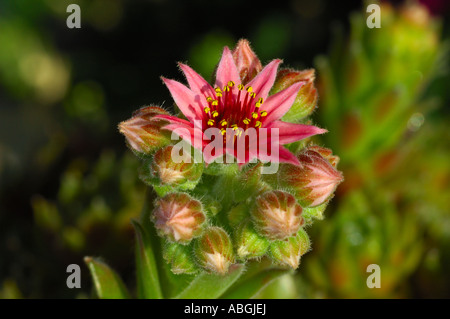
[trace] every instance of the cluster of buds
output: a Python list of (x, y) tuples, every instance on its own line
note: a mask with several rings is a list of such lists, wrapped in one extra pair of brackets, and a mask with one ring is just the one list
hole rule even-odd
[[(240, 40), (234, 50), (225, 49), (217, 70), (215, 90), (187, 65), (179, 64), (188, 81), (190, 89), (175, 81), (164, 79), (181, 113), (180, 117), (176, 117), (157, 107), (144, 108), (136, 113), (131, 119), (120, 124), (120, 130), (125, 136), (130, 147), (143, 158), (141, 179), (155, 190), (158, 196), (151, 217), (158, 234), (165, 241), (163, 256), (175, 274), (193, 274), (203, 271), (225, 275), (233, 264), (268, 258), (281, 267), (298, 268), (301, 258), (310, 248), (310, 242), (304, 226), (314, 218), (317, 210), (323, 211), (343, 177), (336, 167), (339, 159), (326, 148), (311, 145), (294, 154), (283, 146), (327, 131), (311, 125), (297, 123), (306, 119), (316, 108), (318, 96), (314, 83), (314, 70), (297, 71), (290, 69), (277, 69), (282, 60), (274, 60), (264, 68), (246, 40)], [(249, 151), (242, 158), (245, 163), (208, 163), (204, 154), (205, 163), (195, 161), (191, 153), (173, 157), (177, 150), (175, 143), (167, 139), (168, 134), (182, 128), (177, 134), (184, 140), (190, 143), (191, 151), (196, 151), (192, 140), (197, 132), (203, 133), (197, 125), (198, 122), (224, 131), (228, 127), (233, 130), (242, 124), (244, 129), (279, 128), (279, 139), (276, 144), (279, 149), (279, 170), (272, 174), (263, 174), (264, 158)], [(228, 137), (228, 132), (223, 134), (224, 144)], [(260, 161), (255, 164), (250, 161), (255, 158)]]

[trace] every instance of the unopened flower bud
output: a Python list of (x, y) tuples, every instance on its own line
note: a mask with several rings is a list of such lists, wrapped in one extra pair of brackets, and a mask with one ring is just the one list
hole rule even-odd
[(338, 163), (339, 163), (340, 159), (338, 156), (332, 154), (332, 150), (327, 148), (316, 145), (310, 145), (312, 146), (308, 146), (307, 149), (308, 150), (314, 151), (318, 153), (324, 158), (328, 160), (332, 166), (336, 168)]
[(194, 274), (198, 272), (198, 269), (195, 263), (192, 252), (192, 248), (189, 246), (176, 243), (168, 243), (164, 248), (163, 254), (163, 258), (171, 265), (171, 271), (175, 274)]
[(184, 190), (189, 190), (195, 187), (202, 175), (203, 164), (194, 163), (194, 159), (189, 154), (185, 153), (175, 161), (173, 160), (172, 156), (173, 146), (169, 145), (157, 151), (154, 156), (152, 164), (152, 175), (158, 177), (161, 184), (170, 186), (179, 187)]
[(288, 69), (283, 69), (278, 72), (276, 81), (272, 89), (273, 94), (278, 92), (298, 82), (303, 82), (304, 84), (300, 89), (295, 100), (290, 109), (283, 117), (283, 121), (290, 122), (295, 122), (308, 116), (314, 111), (317, 105), (318, 97), (317, 91), (314, 85), (315, 75), (315, 69), (310, 69), (299, 71)]
[(296, 236), (286, 238), (285, 240), (276, 241), (271, 243), (270, 250), (270, 256), (276, 263), (292, 267), (293, 269), (297, 269), (300, 263), (301, 256), (305, 254), (310, 248), (310, 241), (308, 235), (302, 228)]
[(342, 174), (333, 167), (328, 160), (327, 160), (318, 153), (312, 150), (307, 150), (297, 156), (300, 162), (299, 166), (288, 164), (280, 166), (278, 181), (279, 181), (279, 186), (288, 188), (293, 191), (296, 198), (303, 207), (314, 207), (322, 204), (331, 198), (338, 184), (342, 182), (343, 178)]
[(154, 106), (149, 106), (140, 109), (134, 113), (132, 118), (119, 124), (119, 130), (125, 137), (130, 148), (135, 152), (139, 154), (148, 154), (170, 143), (170, 135), (160, 128), (168, 123), (163, 120), (154, 118), (154, 116), (161, 114), (169, 114), (161, 108)]
[(233, 54), (233, 58), (237, 67), (241, 80), (244, 85), (254, 78), (262, 69), (262, 65), (259, 59), (251, 48), (249, 42), (245, 39), (241, 39), (237, 44), (235, 48), (232, 53)]
[(213, 226), (206, 229), (202, 236), (196, 240), (196, 244), (194, 250), (198, 263), (206, 270), (214, 273), (225, 274), (227, 273), (230, 266), (234, 261), (233, 245), (229, 236), (222, 228)]
[(156, 206), (153, 212), (152, 219), (159, 234), (168, 238), (169, 240), (185, 244), (201, 233), (206, 218), (200, 202), (189, 195), (185, 193), (170, 193), (161, 198), (156, 201)]
[(248, 220), (241, 223), (236, 230), (235, 235), (235, 240), (237, 251), (238, 256), (242, 259), (262, 257), (267, 251), (270, 243), (268, 239), (259, 235), (257, 231), (254, 229), (250, 220)]
[(256, 228), (261, 234), (270, 239), (283, 239), (296, 233), (304, 222), (302, 216), (302, 207), (297, 202), (294, 196), (286, 192), (280, 191), (268, 191), (257, 197), (255, 201), (255, 204), (251, 212), (251, 215)]

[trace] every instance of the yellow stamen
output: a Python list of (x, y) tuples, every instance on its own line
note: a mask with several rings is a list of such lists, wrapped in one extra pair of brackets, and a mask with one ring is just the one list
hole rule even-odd
[(251, 93), (253, 90), (254, 89), (250, 86), (248, 87), (247, 87), (246, 91), (247, 89), (247, 92)]
[(220, 122), (222, 126), (226, 126), (228, 124), (226, 120), (224, 119), (222, 120), (220, 121), (222, 122)]
[(216, 117), (220, 114), (216, 111), (213, 111), (212, 114), (213, 117)]
[(233, 87), (235, 83), (233, 81), (229, 81), (228, 84), (229, 87)]
[(206, 99), (208, 103), (212, 102), (213, 100), (213, 98), (209, 96), (206, 98)]
[(221, 93), (223, 91), (218, 87), (216, 88), (215, 89), (216, 94), (217, 93)]
[(261, 96), (261, 99), (260, 97), (258, 101), (261, 105), (264, 101), (264, 100)]
[(239, 84), (238, 87), (238, 88), (240, 91), (244, 89), (244, 85), (243, 84)]
[(222, 97), (222, 93), (219, 92), (217, 93), (216, 94), (217, 97)]
[(250, 123), (250, 119), (246, 118), (243, 120), (244, 124), (248, 125)]
[(255, 98), (256, 98), (256, 93), (255, 92), (251, 92), (250, 95), (250, 97)]
[(231, 126), (234, 131), (238, 130), (239, 129), (237, 125), (238, 124), (234, 124)]
[(204, 109), (205, 113), (209, 113), (210, 109), (209, 107), (205, 107)]
[(259, 118), (258, 117), (258, 113), (254, 112), (252, 112), (252, 117), (255, 119)]
[(260, 121), (256, 121), (255, 126), (255, 128), (258, 128), (262, 126), (262, 123)]
[(257, 102), (256, 104), (255, 102), (255, 107), (258, 108), (261, 106), (261, 103)]
[(268, 112), (267, 114), (267, 111), (261, 111), (260, 113), (261, 117), (263, 117), (267, 116)]
[(229, 92), (230, 91), (230, 87), (229, 86), (225, 86), (223, 90), (226, 92)]
[(218, 101), (217, 100), (213, 100), (211, 104), (214, 106), (217, 106), (218, 105)]
[(221, 130), (221, 134), (224, 135), (225, 135), (226, 131), (223, 127)]
[(213, 126), (214, 124), (214, 120), (213, 119), (209, 119), (207, 123), (208, 125)]

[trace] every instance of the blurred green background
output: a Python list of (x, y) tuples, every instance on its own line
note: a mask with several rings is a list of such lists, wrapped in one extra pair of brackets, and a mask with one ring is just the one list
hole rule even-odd
[[(0, 298), (90, 298), (92, 284), (82, 256), (101, 256), (119, 272), (130, 287), (134, 287), (133, 231), (129, 219), (138, 216), (144, 200), (145, 186), (138, 178), (138, 161), (126, 147), (116, 125), (141, 106), (155, 104), (170, 107), (173, 103), (159, 76), (184, 80), (176, 65), (177, 61), (187, 62), (209, 80), (225, 44), (232, 48), (239, 38), (248, 38), (263, 64), (277, 57), (285, 59), (285, 67), (316, 68), (320, 107), (313, 116), (314, 123), (330, 131), (320, 142), (342, 158), (339, 167), (346, 178), (325, 214), (326, 218), (309, 228), (314, 250), (303, 257), (297, 275), (280, 279), (264, 297), (335, 298), (450, 298), (450, 132), (450, 79), (448, 68), (450, 29), (450, 5), (446, 0), (422, 0), (423, 6), (404, 7), (400, 1), (382, 3), (380, 30), (366, 27), (366, 2), (285, 1), (266, 6), (250, 1), (114, 0), (8, 0), (0, 2)], [(66, 267), (74, 262), (82, 267), (82, 289), (68, 289)], [(67, 7), (72, 2), (81, 6), (81, 29), (66, 28)], [(381, 267), (381, 289), (368, 289), (366, 266), (373, 263)]]

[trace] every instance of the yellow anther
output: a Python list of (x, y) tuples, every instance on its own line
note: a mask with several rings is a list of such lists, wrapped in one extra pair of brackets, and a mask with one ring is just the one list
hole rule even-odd
[(251, 92), (250, 95), (250, 97), (255, 98), (256, 98), (256, 93), (255, 92)]
[(209, 113), (210, 109), (209, 107), (205, 107), (204, 109), (205, 113)]
[(213, 98), (209, 96), (206, 98), (206, 99), (208, 103), (212, 102), (213, 100)]
[(219, 88), (221, 87), (216, 87), (215, 90), (216, 93), (220, 93), (223, 91)]
[(229, 87), (233, 87), (235, 83), (233, 81), (229, 81), (228, 84)]
[(260, 113), (261, 117), (263, 117), (267, 116), (268, 112), (267, 114), (267, 111), (261, 111)]
[(247, 90), (246, 88), (247, 92), (249, 92), (249, 93), (253, 91), (253, 89), (250, 85), (248, 88), (247, 86)]
[(237, 135), (239, 138), (242, 134), (243, 130), (240, 130)]
[(234, 124), (231, 126), (234, 131), (238, 130), (239, 129), (237, 125), (238, 124)]
[(258, 113), (256, 112), (252, 112), (252, 116), (255, 120), (256, 119), (258, 118)]
[(250, 119), (246, 118), (243, 120), (244, 124), (248, 125), (250, 123)]
[(261, 105), (261, 103), (257, 102), (255, 104), (256, 109), (257, 107), (258, 109)]
[(216, 111), (213, 111), (212, 114), (213, 117), (216, 117), (220, 114)]
[(213, 100), (211, 104), (214, 106), (217, 106), (218, 105), (218, 101), (217, 100)]
[(207, 123), (208, 125), (213, 126), (214, 124), (214, 120), (213, 119), (209, 119)]
[(223, 127), (221, 130), (221, 134), (224, 135), (225, 135), (226, 131)]
[(262, 126), (262, 123), (260, 121), (256, 121), (255, 126), (255, 128), (258, 128)]
[(220, 123), (222, 126), (226, 126), (228, 124), (226, 120), (224, 119), (223, 120), (222, 119)]
[(240, 91), (244, 89), (244, 85), (243, 84), (239, 84), (238, 87), (238, 88)]
[(217, 97), (222, 97), (222, 93), (219, 92), (217, 93), (216, 94)]
[(225, 86), (223, 90), (226, 92), (229, 92), (230, 91), (230, 87), (229, 86)]
[(264, 101), (264, 100), (261, 96), (258, 101), (258, 103), (262, 104)]

